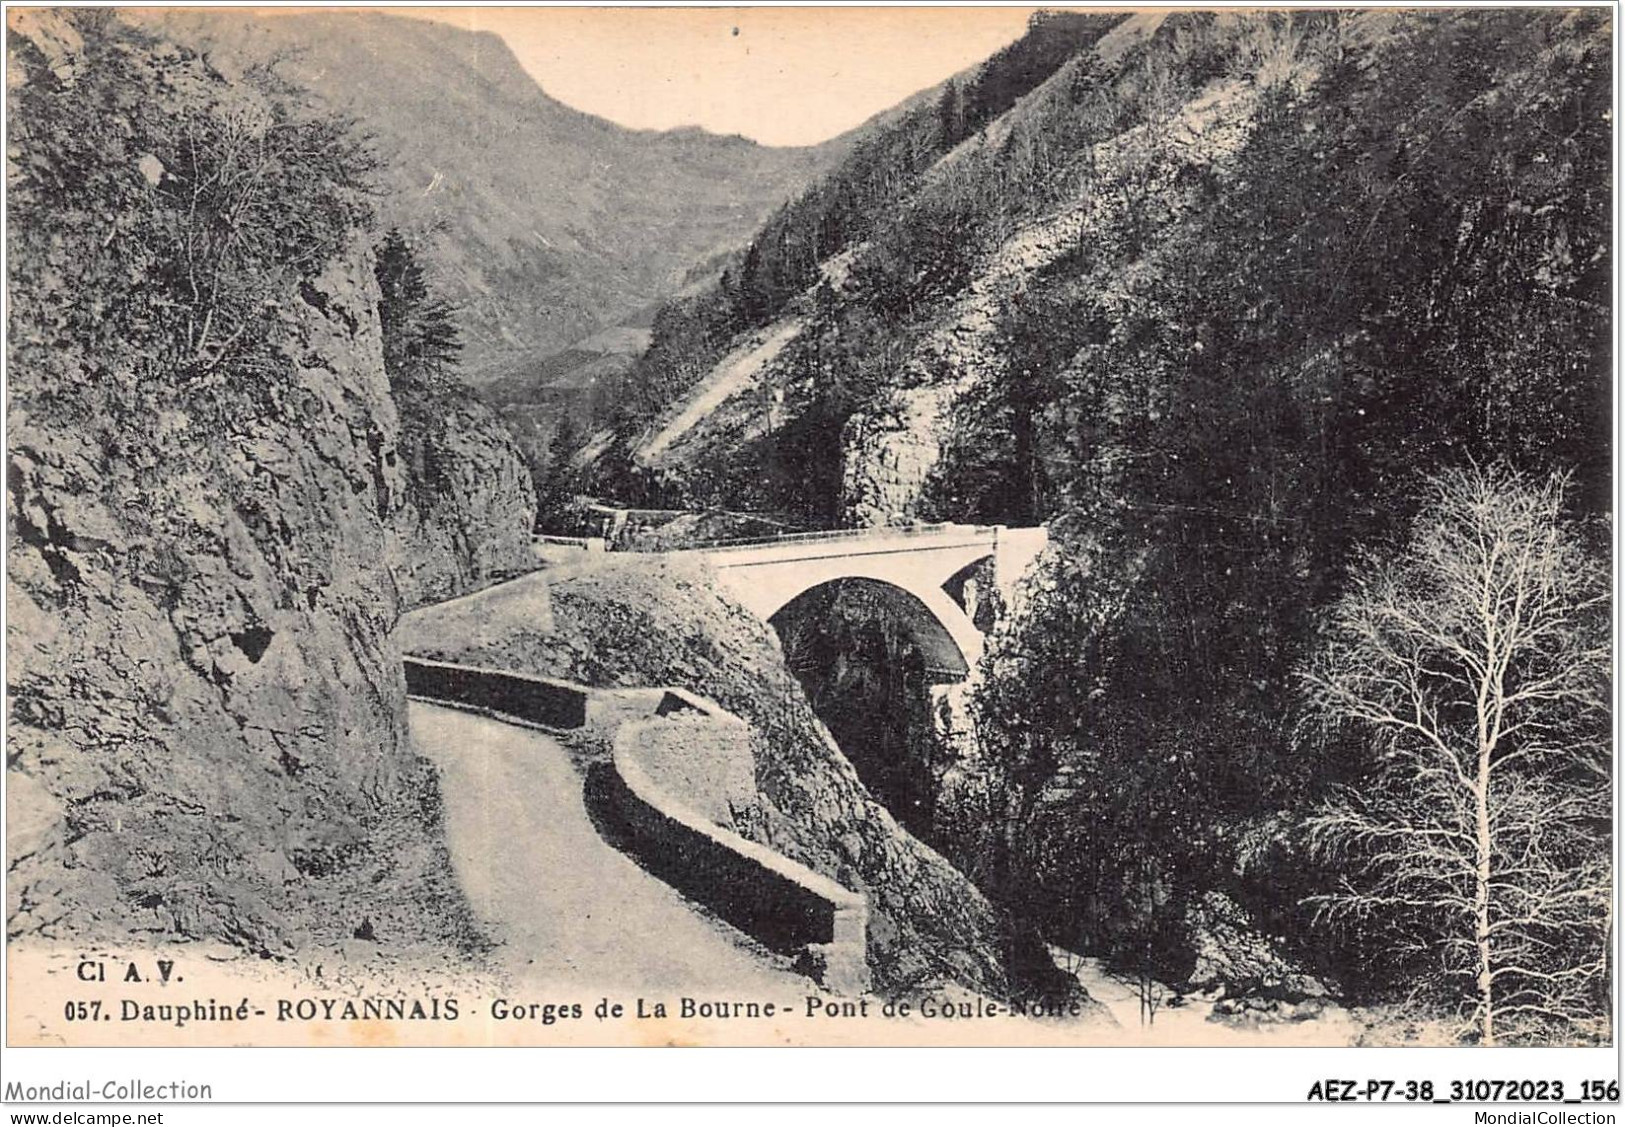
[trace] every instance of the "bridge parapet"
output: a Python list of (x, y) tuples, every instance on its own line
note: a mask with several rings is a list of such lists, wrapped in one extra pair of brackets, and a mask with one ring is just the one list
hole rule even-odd
[(991, 535), (992, 530), (973, 526), (949, 523), (927, 525), (879, 526), (856, 529), (838, 529), (785, 533), (770, 536), (727, 539), (697, 542), (674, 551), (678, 553), (697, 552), (706, 553), (727, 552), (774, 547), (848, 542), (856, 544), (889, 540), (918, 540), (966, 535)]

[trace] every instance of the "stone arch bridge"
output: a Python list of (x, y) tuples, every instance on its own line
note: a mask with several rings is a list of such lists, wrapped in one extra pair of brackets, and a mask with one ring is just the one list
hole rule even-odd
[(983, 638), (974, 621), (979, 594), (974, 574), (991, 559), (993, 583), (1006, 594), (1048, 541), (1046, 529), (942, 524), (788, 534), (768, 539), (707, 543), (668, 554), (704, 557), (731, 593), (767, 622), (799, 597), (829, 584), (852, 582), (871, 584), (907, 626), (936, 680), (962, 681), (981, 655)]

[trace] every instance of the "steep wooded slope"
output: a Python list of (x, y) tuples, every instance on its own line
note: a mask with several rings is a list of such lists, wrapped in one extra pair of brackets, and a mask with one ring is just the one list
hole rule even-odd
[[(1264, 317), (1290, 334), (1250, 365), (1270, 388), (1279, 364), (1380, 347), (1358, 367), (1384, 366), (1380, 389), (1364, 376), (1346, 381), (1373, 397), (1408, 384), (1406, 409), (1431, 390), (1465, 386), (1469, 351), (1506, 337), (1507, 320), (1486, 309), (1519, 307), (1531, 326), (1552, 320), (1574, 327), (1576, 346), (1551, 369), (1562, 384), (1534, 415), (1476, 412), (1486, 442), (1496, 426), (1571, 428), (1537, 440), (1549, 453), (1591, 446), (1587, 474), (1595, 478), (1595, 189), (1585, 179), (1598, 173), (1595, 31), (1584, 16), (1142, 14), (1102, 29), (1042, 16), (1027, 40), (945, 89), (875, 143), (898, 155), (872, 183), (860, 151), (761, 233), (719, 288), (665, 310), (618, 419), (625, 484), (679, 498), (801, 509), (816, 520), (865, 522), (919, 516), (1013, 516), (1017, 520), (1057, 511), (1046, 465), (1075, 458), (1076, 415), (1045, 433), (1033, 405), (1051, 412), (1078, 380), (1062, 379), (1083, 346), (1125, 341), (1163, 309), (1157, 335), (1220, 334)], [(736, 391), (674, 441), (668, 423), (711, 394), (711, 373), (733, 368)], [(1193, 335), (1182, 354), (1207, 366), (1240, 362), (1240, 355)], [(1504, 264), (1526, 255), (1529, 284), (1514, 290)], [(1348, 412), (1361, 427), (1382, 426), (1393, 414)], [(748, 357), (753, 340), (784, 342), (770, 356)], [(990, 84), (1019, 96), (977, 100)], [(861, 221), (850, 216), (850, 199), (870, 204)]]
[[(892, 143), (923, 160), (885, 180), (857, 239), (811, 236), (806, 244), (759, 239), (719, 289), (663, 312), (643, 362), (646, 398), (628, 397), (600, 472), (615, 487), (669, 504), (698, 502), (797, 513), (813, 524), (871, 524), (922, 518), (1050, 524), (1053, 545), (1027, 598), (991, 647), (974, 700), (992, 824), (1010, 834), (1007, 855), (991, 857), (999, 895), (1030, 906), (1062, 940), (1110, 948), (1146, 934), (1125, 889), (1155, 890), (1158, 937), (1177, 936), (1181, 907), (1222, 888), (1293, 934), (1316, 935), (1296, 905), (1331, 879), (1304, 859), (1292, 818), (1355, 768), (1300, 735), (1297, 704), (1319, 614), (1348, 584), (1354, 548), (1402, 541), (1430, 473), (1475, 462), (1572, 476), (1572, 515), (1595, 521), (1608, 509), (1610, 20), (1602, 11), (1520, 10), (1137, 14), (1096, 35), (1044, 16), (1024, 52), (1060, 42), (1044, 77), (965, 132), (967, 86), (950, 87)], [(842, 219), (827, 192), (860, 183), (838, 175), (798, 203), (816, 218)], [(1158, 954), (1178, 971), (1179, 942)]]

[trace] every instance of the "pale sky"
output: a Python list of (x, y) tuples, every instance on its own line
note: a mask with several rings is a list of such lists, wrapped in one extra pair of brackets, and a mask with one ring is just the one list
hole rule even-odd
[(462, 7), (389, 10), (500, 34), (547, 94), (571, 106), (638, 129), (697, 125), (716, 133), (737, 133), (774, 146), (821, 142), (990, 55), (1022, 34), (1033, 7), (755, 8)]

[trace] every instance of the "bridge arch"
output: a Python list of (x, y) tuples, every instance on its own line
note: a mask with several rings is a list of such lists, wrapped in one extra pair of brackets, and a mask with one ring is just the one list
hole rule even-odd
[(844, 575), (818, 581), (789, 596), (764, 616), (783, 639), (794, 626), (794, 611), (837, 587), (858, 590), (872, 598), (906, 629), (909, 639), (919, 652), (933, 681), (962, 681), (980, 654), (981, 636), (961, 610), (944, 592), (917, 592), (886, 579), (860, 575)]
[(807, 592), (834, 581), (879, 583), (889, 590), (927, 652), (945, 679), (962, 679), (980, 658), (984, 639), (971, 617), (944, 586), (968, 567), (999, 556), (999, 530), (948, 525), (913, 529), (880, 529), (841, 534), (818, 534), (702, 550), (724, 584), (752, 611), (766, 621)]
[(704, 560), (739, 603), (777, 630), (790, 665), (814, 709), (873, 795), (913, 832), (930, 842), (936, 833), (936, 805), (949, 756), (943, 753), (959, 735), (958, 688), (981, 658), (984, 642), (978, 623), (989, 626), (995, 590), (1004, 596), (1045, 544), (1046, 530), (945, 524), (790, 534), (763, 540), (725, 542), (689, 549)]
[(871, 795), (915, 835), (931, 841), (943, 759), (936, 728), (938, 693), (951, 683), (964, 680), (969, 668), (960, 647), (939, 617), (916, 594), (893, 583), (868, 577), (841, 577), (815, 584), (785, 603), (767, 620), (780, 638), (787, 667), (802, 688), (807, 700)]

